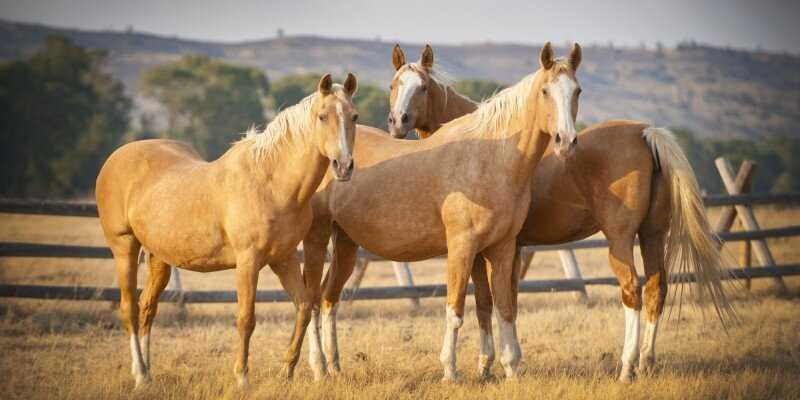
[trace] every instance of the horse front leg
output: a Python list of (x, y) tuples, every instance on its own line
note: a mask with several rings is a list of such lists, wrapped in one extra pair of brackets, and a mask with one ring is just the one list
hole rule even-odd
[(464, 310), (466, 291), (471, 272), (476, 255), (474, 241), (469, 235), (461, 235), (454, 238), (448, 237), (447, 278), (447, 302), (446, 307), (445, 330), (442, 349), (440, 355), (440, 360), (443, 366), (443, 381), (453, 381), (457, 379), (457, 370), (456, 365), (458, 332), (463, 323)]
[(484, 250), (487, 262), (487, 268), (491, 290), (491, 295), (494, 300), (495, 314), (499, 330), (499, 345), (501, 353), (501, 363), (505, 371), (506, 379), (515, 379), (518, 375), (518, 366), (521, 359), (521, 350), (517, 336), (516, 319), (518, 310), (517, 303), (520, 264), (518, 258), (518, 254), (515, 237), (510, 237)]
[(320, 332), (320, 317), (321, 285), (328, 242), (331, 234), (330, 221), (320, 221), (315, 219), (309, 231), (303, 240), (304, 260), (303, 275), (306, 287), (312, 301), (312, 315), (308, 330), (309, 340), (309, 363), (314, 376), (314, 380), (321, 380), (326, 374), (326, 361), (323, 355)]
[(336, 314), (342, 291), (353, 271), (357, 258), (358, 245), (350, 239), (344, 231), (334, 224), (333, 235), (333, 256), (330, 268), (324, 280), (321, 305), (322, 325), (322, 341), (326, 360), (328, 361), (328, 374), (335, 375), (340, 372), (338, 343), (336, 323)]
[(493, 301), (487, 274), (486, 266), (486, 262), (481, 254), (475, 258), (472, 271), (472, 279), (474, 284), (475, 290), (474, 294), (476, 307), (476, 311), (480, 332), (480, 342), (478, 362), (478, 374), (480, 378), (487, 378), (490, 374), (491, 367), (495, 358), (495, 353), (492, 323)]

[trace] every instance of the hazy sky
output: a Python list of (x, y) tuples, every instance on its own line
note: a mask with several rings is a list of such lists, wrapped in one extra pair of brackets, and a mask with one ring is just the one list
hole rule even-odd
[(642, 43), (652, 46), (658, 41), (671, 46), (684, 39), (724, 46), (765, 49), (800, 53), (800, 0), (709, 0), (617, 1), (551, 0), (475, 1), (403, 0), (381, 1), (355, 0), (321, 1), (289, 0), (284, 1), (152, 0), (125, 1), (109, 0), (0, 0), (0, 18), (88, 29), (124, 29), (131, 25), (135, 30), (186, 38), (225, 41), (251, 40), (273, 37), (280, 27), (289, 35), (304, 34), (373, 39), (379, 36), (386, 41), (453, 43), (489, 41), (529, 43), (578, 41), (585, 44), (613, 42), (618, 45), (637, 46)]

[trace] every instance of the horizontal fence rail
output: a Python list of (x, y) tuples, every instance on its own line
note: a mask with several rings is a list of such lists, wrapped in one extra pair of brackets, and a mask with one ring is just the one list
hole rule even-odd
[[(96, 203), (86, 202), (78, 202), (43, 200), (0, 199), (0, 213), (8, 213), (63, 216), (98, 217)], [(713, 195), (703, 197), (706, 206), (711, 207), (738, 205), (764, 205), (768, 204), (779, 205), (795, 205), (800, 204), (800, 192), (788, 192), (790, 193), (770, 194)]]
[[(119, 301), (119, 288), (0, 284), (0, 297), (47, 299)], [(84, 258), (91, 259), (109, 259), (113, 256), (107, 247), (7, 242), (0, 242), (0, 257)], [(98, 217), (96, 204), (48, 200), (32, 201), (0, 199), (0, 213), (7, 213), (83, 217)], [(421, 285), (413, 286), (360, 288), (355, 290), (348, 288), (343, 290), (342, 299), (394, 299), (442, 297), (446, 295), (446, 285)], [(532, 280), (520, 282), (519, 293), (533, 293), (580, 291), (587, 285), (619, 285), (615, 277), (598, 277), (583, 279)], [(703, 199), (708, 207), (769, 204), (790, 205), (800, 204), (800, 193), (778, 194), (748, 194), (724, 196), (707, 196)], [(161, 297), (162, 301), (184, 303), (221, 303), (236, 302), (236, 291), (187, 291), (165, 290)], [(779, 228), (719, 233), (719, 238), (725, 242), (745, 241), (800, 236), (800, 225)], [(800, 275), (800, 264), (787, 264), (778, 266), (727, 270), (731, 274), (724, 279), (753, 279)], [(530, 250), (543, 251), (603, 248), (609, 246), (606, 239), (588, 239), (562, 244), (525, 246)], [(256, 302), (286, 302), (290, 300), (283, 290), (257, 291)], [(695, 279), (692, 274), (671, 276), (671, 282), (689, 282)], [(359, 255), (371, 261), (384, 259), (360, 248)], [(474, 287), (470, 284), (468, 288), (469, 293), (473, 293)], [(297, 254), (302, 257), (302, 249)]]
[[(0, 284), (0, 297), (61, 300), (86, 300), (119, 301), (119, 288), (19, 285)], [(420, 285), (411, 287), (373, 287), (354, 290), (347, 288), (342, 293), (342, 299), (377, 300), (446, 297), (446, 285)], [(617, 278), (607, 277), (581, 279), (533, 280), (519, 282), (519, 293), (542, 293), (565, 292), (579, 290), (584, 285), (595, 285), (618, 286)], [(189, 291), (179, 292), (171, 290), (164, 290), (159, 301), (166, 302), (201, 303), (233, 303), (237, 301), (236, 291)], [(800, 275), (800, 264), (789, 264), (755, 269), (736, 269), (726, 270), (731, 274), (723, 279), (753, 279)], [(256, 293), (256, 302), (289, 302), (289, 298), (283, 290), (263, 290)], [(694, 282), (694, 274), (681, 274), (671, 277), (670, 282)], [(474, 293), (474, 288), (471, 283), (468, 287), (468, 293)]]
[[(0, 242), (0, 257), (28, 257), (108, 259), (113, 258), (110, 249), (106, 247), (61, 245), (9, 242)], [(729, 242), (800, 236), (800, 225), (786, 227), (753, 231), (724, 232), (718, 235), (724, 242)], [(548, 251), (570, 249), (580, 249), (603, 248), (608, 247), (608, 241), (604, 239), (588, 239), (568, 243), (553, 245), (540, 245), (528, 246), (524, 248), (536, 251)], [(375, 261), (385, 259), (359, 248), (359, 256)], [(303, 253), (301, 249), (298, 254), (302, 259)]]

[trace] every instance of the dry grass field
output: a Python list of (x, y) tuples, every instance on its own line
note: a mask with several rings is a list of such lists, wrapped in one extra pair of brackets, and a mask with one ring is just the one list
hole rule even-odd
[[(238, 342), (233, 305), (188, 305), (185, 313), (172, 305), (162, 305), (153, 330), (153, 382), (143, 390), (133, 391), (128, 345), (117, 318), (107, 302), (44, 301), (0, 299), (0, 399), (61, 398), (283, 398), (677, 398), (800, 398), (800, 278), (787, 279), (791, 294), (782, 297), (773, 293), (769, 279), (754, 281), (752, 292), (738, 291), (732, 295), (742, 323), (724, 332), (716, 321), (690, 306), (663, 323), (658, 337), (658, 367), (652, 375), (639, 377), (631, 386), (615, 382), (623, 338), (623, 314), (615, 288), (589, 288), (589, 304), (577, 304), (570, 294), (521, 294), (518, 326), (523, 354), (523, 376), (513, 383), (498, 379), (479, 381), (476, 374), (478, 328), (470, 306), (459, 339), (458, 365), (463, 378), (456, 384), (440, 384), (441, 368), (438, 359), (444, 325), (444, 299), (424, 299), (420, 308), (412, 311), (405, 301), (363, 301), (342, 305), (338, 326), (344, 374), (318, 383), (312, 382), (305, 351), (293, 382), (276, 378), (294, 319), (290, 304), (257, 304), (258, 323), (251, 346), (251, 387), (246, 391), (238, 390), (232, 373), (234, 352)], [(113, 268), (109, 260), (16, 259), (0, 259), (0, 283), (110, 286), (113, 282)], [(26, 216), (0, 214), (0, 241), (103, 245), (97, 219)], [(210, 275), (184, 273), (184, 285), (189, 290), (233, 289), (233, 274), (228, 271)], [(765, 228), (800, 223), (800, 209), (757, 209), (758, 218)], [(578, 258), (585, 276), (609, 276), (604, 250), (578, 251)], [(537, 254), (528, 279), (561, 278), (557, 253)], [(443, 283), (444, 265), (440, 259), (411, 264), (417, 283)], [(800, 238), (770, 240), (771, 247), (779, 263), (800, 262)], [(388, 262), (372, 263), (362, 286), (394, 285), (394, 278)], [(267, 268), (260, 277), (260, 289), (279, 288), (276, 277)], [(493, 373), (502, 378), (502, 369), (496, 362)], [(142, 267), (139, 284), (147, 275)]]

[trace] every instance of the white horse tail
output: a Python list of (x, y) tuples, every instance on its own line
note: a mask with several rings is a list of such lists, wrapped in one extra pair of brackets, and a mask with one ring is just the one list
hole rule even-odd
[(675, 273), (685, 276), (690, 273), (694, 274), (697, 284), (690, 287), (696, 298), (709, 297), (720, 320), (725, 327), (727, 321), (736, 321), (735, 311), (727, 299), (722, 282), (725, 272), (723, 265), (724, 258), (719, 239), (712, 231), (706, 215), (697, 180), (693, 170), (685, 154), (676, 140), (672, 132), (664, 128), (648, 127), (643, 132), (643, 137), (648, 145), (656, 163), (669, 183), (671, 213), (668, 232), (666, 240), (665, 265), (668, 277)]

